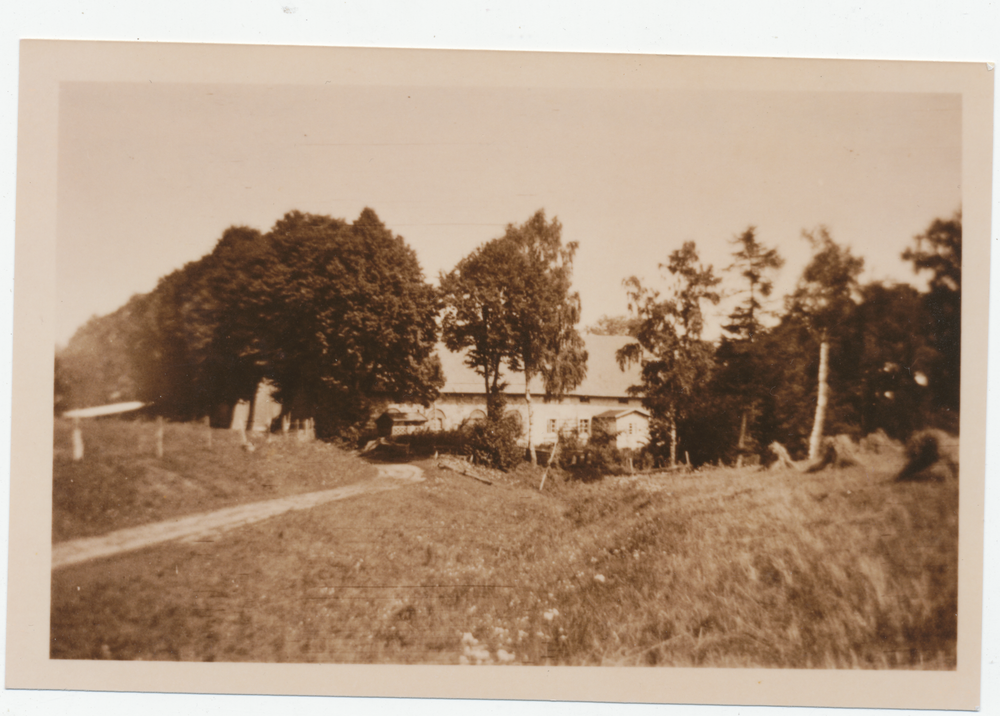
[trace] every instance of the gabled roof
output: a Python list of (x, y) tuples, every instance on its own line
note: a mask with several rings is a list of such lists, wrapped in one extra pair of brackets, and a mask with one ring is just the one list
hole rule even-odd
[(633, 407), (619, 410), (609, 410), (601, 413), (594, 416), (594, 419), (617, 419), (633, 413), (642, 415), (648, 418), (652, 415), (643, 408)]
[[(641, 367), (637, 364), (626, 365), (624, 372), (618, 365), (615, 355), (618, 349), (634, 341), (630, 337), (583, 335), (588, 356), (586, 377), (579, 387), (567, 394), (573, 396), (608, 397), (628, 397), (628, 387), (641, 383)], [(464, 362), (464, 353), (453, 353), (439, 343), (437, 350), (445, 377), (445, 385), (441, 390), (442, 394), (456, 393), (473, 394), (485, 394), (484, 379)], [(506, 393), (524, 395), (524, 373), (511, 373), (503, 369), (500, 378), (508, 383)], [(535, 395), (544, 395), (544, 384), (540, 376), (535, 376), (531, 384), (531, 392)]]

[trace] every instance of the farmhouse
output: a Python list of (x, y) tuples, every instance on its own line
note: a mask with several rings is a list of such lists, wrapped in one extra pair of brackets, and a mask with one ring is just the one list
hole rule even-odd
[[(554, 442), (559, 431), (576, 432), (583, 441), (591, 434), (597, 420), (607, 429), (618, 434), (618, 447), (637, 448), (647, 443), (649, 438), (649, 413), (642, 408), (640, 398), (628, 394), (628, 387), (640, 384), (640, 368), (636, 365), (627, 366), (623, 371), (616, 361), (616, 351), (632, 340), (628, 337), (584, 335), (585, 346), (588, 353), (587, 374), (581, 385), (560, 400), (545, 401), (543, 380), (538, 376), (531, 381), (533, 416), (532, 442), (536, 445)], [(486, 419), (486, 392), (483, 378), (464, 363), (464, 355), (448, 351), (443, 345), (439, 345), (438, 353), (446, 380), (438, 399), (430, 408), (408, 404), (394, 404), (389, 407), (388, 413), (425, 417), (427, 422), (420, 428), (432, 431), (454, 429), (464, 423)], [(506, 382), (507, 411), (516, 413), (521, 422), (525, 441), (528, 427), (524, 375), (520, 373), (504, 373), (501, 378)]]
[[(617, 435), (617, 447), (635, 449), (647, 444), (649, 437), (649, 413), (642, 408), (640, 398), (629, 395), (628, 388), (641, 382), (640, 367), (634, 364), (620, 369), (615, 352), (631, 340), (626, 337), (586, 335), (584, 339), (588, 357), (586, 377), (580, 386), (560, 399), (545, 400), (543, 380), (536, 376), (531, 383), (533, 414), (533, 445), (553, 443), (559, 433), (574, 432), (585, 442), (597, 425)], [(446, 381), (437, 400), (429, 408), (416, 404), (391, 404), (376, 422), (380, 435), (388, 436), (423, 431), (450, 430), (486, 418), (486, 393), (483, 378), (464, 363), (464, 354), (449, 352), (443, 345), (438, 345), (437, 351)], [(282, 413), (282, 407), (273, 397), (273, 387), (267, 380), (260, 384), (254, 402), (240, 401), (233, 411), (231, 427), (262, 431), (270, 429)], [(516, 414), (522, 426), (522, 441), (526, 444), (528, 423), (523, 374), (504, 372), (502, 378), (506, 384), (507, 412)]]

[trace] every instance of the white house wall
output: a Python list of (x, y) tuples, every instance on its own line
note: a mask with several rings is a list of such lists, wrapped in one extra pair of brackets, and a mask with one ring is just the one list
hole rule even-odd
[[(560, 402), (553, 401), (546, 403), (542, 397), (532, 397), (533, 414), (532, 429), (533, 444), (538, 445), (555, 442), (557, 433), (561, 430), (568, 432), (581, 429), (581, 420), (587, 420), (588, 433), (592, 430), (594, 416), (612, 409), (624, 409), (628, 407), (640, 407), (641, 401), (637, 398), (610, 398), (592, 397), (584, 403), (578, 396), (568, 396)], [(483, 395), (445, 395), (428, 408), (417, 405), (392, 405), (400, 411), (418, 413), (430, 417), (436, 410), (443, 414), (442, 429), (448, 430), (456, 428), (476, 414), (484, 416), (486, 408)], [(620, 419), (624, 425), (627, 420), (634, 421), (633, 436), (618, 435), (618, 447), (637, 447), (648, 442), (648, 423), (642, 415), (631, 414)], [(526, 443), (528, 422), (526, 401), (523, 396), (508, 395), (507, 412), (516, 411), (521, 417), (523, 429), (522, 441)]]
[(632, 413), (616, 419), (617, 445), (618, 449), (637, 449), (649, 443), (649, 419), (640, 414)]

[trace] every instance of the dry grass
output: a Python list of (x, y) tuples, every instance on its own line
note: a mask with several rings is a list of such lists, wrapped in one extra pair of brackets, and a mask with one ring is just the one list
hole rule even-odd
[(668, 477), (615, 479), (587, 485), (550, 479), (543, 494), (537, 490), (542, 471), (525, 466), (492, 487), (424, 462), (428, 480), (395, 491), (346, 500), (246, 527), (209, 544), (168, 545), (98, 563), (61, 570), (53, 574), (52, 657), (62, 658), (169, 659), (245, 661), (409, 663), (517, 663), (946, 669), (955, 668), (957, 588), (957, 483), (903, 484), (891, 480), (899, 458), (874, 455), (865, 467), (812, 474), (724, 469)]
[(71, 421), (57, 418), (54, 429), (53, 496), (53, 542), (107, 533), (113, 530), (254, 501), (336, 487), (374, 476), (374, 469), (321, 442), (300, 443), (293, 437), (264, 440), (264, 436), (252, 436), (257, 445), (253, 453), (243, 450), (238, 434), (227, 430), (212, 430), (212, 447), (208, 445), (208, 428), (202, 425), (165, 423), (164, 428), (164, 458), (155, 457), (156, 423), (110, 419), (84, 421), (82, 429), (85, 445), (84, 461), (74, 462), (71, 458)]

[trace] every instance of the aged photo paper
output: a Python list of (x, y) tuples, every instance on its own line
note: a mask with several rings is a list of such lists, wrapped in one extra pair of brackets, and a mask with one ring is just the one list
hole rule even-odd
[[(985, 455), (985, 399), (994, 73), (985, 64), (84, 42), (22, 41), (19, 98), (11, 513), (6, 678), (7, 688), (950, 709), (977, 709), (980, 685)], [(169, 454), (171, 435), (198, 436), (200, 450), (238, 439), (240, 460), (257, 465), (325, 432), (330, 424), (302, 394), (265, 392), (189, 423), (146, 415), (141, 471), (125, 474), (170, 501), (185, 493), (202, 508), (143, 519), (106, 495), (88, 496), (53, 482), (54, 464), (85, 461), (101, 414), (145, 409), (128, 391), (61, 407), (55, 357), (93, 316), (111, 314), (173, 272), (211, 253), (216, 242), (298, 231), (311, 220), (293, 211), (340, 220), (336, 230), (388, 231), (405, 239), (428, 281), (438, 285), (469, 252), (538, 218), (576, 244), (573, 278), (579, 326), (604, 326), (582, 337), (591, 361), (587, 376), (555, 401), (508, 373), (512, 406), (542, 460), (551, 459), (567, 421), (578, 436), (611, 424), (631, 476), (656, 430), (648, 404), (629, 387), (645, 379), (614, 352), (629, 341), (609, 328), (662, 277), (656, 267), (690, 240), (722, 276), (741, 234), (777, 247), (773, 315), (815, 253), (842, 245), (865, 261), (861, 282), (926, 284), (901, 257), (936, 219), (959, 226), (961, 292), (960, 443), (933, 443), (957, 494), (957, 555), (933, 574), (908, 576), (917, 595), (941, 583), (957, 595), (957, 620), (915, 597), (909, 604), (931, 616), (886, 615), (872, 633), (934, 632), (878, 656), (831, 650), (826, 658), (789, 656), (774, 633), (735, 632), (736, 615), (707, 611), (689, 624), (672, 605), (645, 625), (596, 628), (606, 605), (573, 623), (566, 604), (578, 605), (626, 573), (659, 585), (667, 555), (644, 553), (646, 543), (556, 549), (547, 575), (523, 554), (523, 582), (509, 565), (505, 583), (468, 584), (452, 605), (428, 594), (449, 581), (350, 583), (366, 559), (392, 560), (424, 539), (422, 523), (372, 533), (301, 515), (347, 515), (352, 500), (406, 513), (407, 505), (433, 503), (435, 486), (516, 492), (506, 475), (449, 464), (441, 476), (426, 467), (376, 462), (369, 481), (276, 492), (270, 508), (196, 491)], [(442, 349), (443, 381), (432, 405), (398, 398), (379, 418), (387, 435), (428, 435), (487, 419), (480, 374)], [(696, 480), (701, 468), (733, 469), (731, 487), (712, 500), (740, 500), (747, 469), (778, 503), (785, 498), (749, 450), (711, 461), (674, 434), (667, 468), (650, 458), (648, 480)], [(226, 585), (217, 578), (249, 534), (270, 544), (269, 565), (293, 571), (313, 540), (331, 564), (314, 579), (263, 589), (268, 573), (239, 572)], [(713, 551), (693, 572), (745, 574), (792, 600), (810, 598), (791, 583), (804, 567), (777, 553), (731, 567), (732, 556)], [(830, 462), (891, 480), (847, 445), (818, 437), (797, 471), (825, 449)], [(843, 583), (871, 585), (873, 603), (888, 604), (894, 586), (872, 559), (850, 559), (861, 571)], [(693, 340), (721, 341), (738, 299), (734, 293), (718, 298)], [(252, 611), (276, 590), (303, 620), (261, 627)], [(463, 556), (440, 541), (420, 546), (424, 575), (436, 564), (463, 565)], [(846, 490), (809, 492), (814, 503), (864, 511), (868, 499)], [(508, 514), (479, 515), (498, 534), (537, 504), (517, 496)], [(599, 521), (601, 508), (578, 497), (561, 513), (577, 525)], [(479, 546), (474, 517), (452, 507), (456, 529)], [(689, 543), (724, 544), (741, 516)], [(884, 371), (927, 385), (923, 371), (886, 360)], [(844, 519), (823, 535), (879, 531)], [(177, 294), (226, 282), (222, 271), (200, 284), (179, 283)], [(710, 604), (726, 604), (715, 591), (741, 588), (722, 580), (706, 591)], [(890, 506), (884, 514), (919, 531), (917, 520)], [(649, 517), (650, 545), (671, 524)], [(584, 554), (565, 580), (545, 581)], [(217, 522), (180, 523), (212, 509)], [(799, 296), (819, 316), (828, 303)], [(114, 521), (114, 538), (90, 524)], [(637, 514), (648, 505), (628, 487)], [(682, 587), (668, 599), (695, 601)], [(281, 285), (300, 286), (290, 269)], [(612, 640), (647, 639), (615, 648)]]

